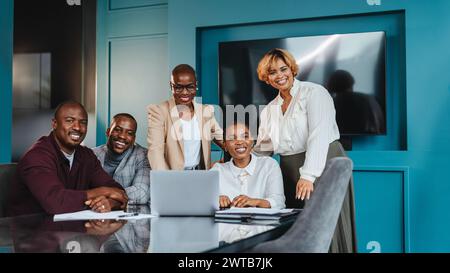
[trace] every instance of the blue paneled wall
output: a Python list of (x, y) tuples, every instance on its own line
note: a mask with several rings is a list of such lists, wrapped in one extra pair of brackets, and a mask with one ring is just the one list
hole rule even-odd
[[(322, 0), (285, 0), (281, 1), (255, 0), (238, 1), (220, 0), (211, 1), (207, 0), (170, 0), (168, 29), (169, 35), (169, 63), (171, 67), (179, 63), (188, 63), (198, 66), (201, 38), (198, 33), (201, 29), (215, 27), (226, 27), (245, 24), (276, 23), (281, 21), (320, 18), (378, 13), (404, 13), (403, 26), (405, 45), (401, 50), (404, 57), (404, 87), (405, 93), (399, 106), (407, 114), (399, 119), (392, 130), (400, 130), (404, 126), (403, 148), (377, 148), (360, 146), (359, 150), (348, 153), (355, 163), (355, 177), (358, 232), (360, 239), (358, 246), (360, 251), (371, 252), (379, 239), (382, 251), (443, 252), (450, 252), (450, 217), (447, 210), (450, 199), (450, 181), (447, 170), (450, 164), (450, 114), (448, 110), (450, 99), (450, 79), (447, 75), (450, 68), (450, 53), (447, 48), (450, 44), (450, 1), (442, 0), (433, 1), (432, 5), (426, 1), (414, 0), (380, 0), (381, 5), (370, 5), (373, 1), (358, 0), (348, 1)], [(214, 102), (214, 96), (218, 92), (217, 87), (202, 89), (203, 96)], [(391, 92), (401, 92), (402, 84), (394, 79)], [(370, 22), (361, 22), (363, 27), (371, 27)], [(366, 213), (375, 213), (373, 217), (368, 217)], [(330, 25), (328, 30), (332, 31), (334, 25)]]
[(151, 103), (157, 103), (168, 98), (170, 93), (168, 85), (169, 79), (167, 45), (167, 0), (102, 0), (97, 2), (97, 99), (97, 145), (106, 142), (105, 133), (111, 117), (120, 112), (126, 112), (132, 114), (138, 122), (138, 127), (136, 141), (143, 146), (147, 146), (147, 119), (146, 106)]

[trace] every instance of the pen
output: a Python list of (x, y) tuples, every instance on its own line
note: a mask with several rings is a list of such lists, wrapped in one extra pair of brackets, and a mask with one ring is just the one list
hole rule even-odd
[(140, 214), (136, 212), (135, 213), (131, 213), (127, 214), (119, 215), (118, 218), (123, 218), (128, 217), (137, 216)]

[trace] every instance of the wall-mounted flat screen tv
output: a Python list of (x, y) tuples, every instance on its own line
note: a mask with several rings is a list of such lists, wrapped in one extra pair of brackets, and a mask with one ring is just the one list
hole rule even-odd
[(256, 69), (259, 61), (266, 52), (273, 48), (282, 48), (288, 50), (294, 57), (299, 67), (299, 73), (296, 79), (318, 83), (327, 88), (334, 101), (336, 110), (336, 118), (341, 135), (386, 135), (386, 83), (385, 79), (386, 45), (385, 32), (356, 33), (270, 39), (226, 42), (219, 43), (219, 96), (221, 106), (232, 105), (241, 105), (246, 106), (252, 104), (258, 106), (265, 105), (277, 96), (278, 91), (258, 79)]

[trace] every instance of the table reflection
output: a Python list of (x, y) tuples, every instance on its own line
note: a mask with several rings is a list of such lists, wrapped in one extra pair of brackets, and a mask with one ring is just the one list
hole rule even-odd
[(226, 243), (230, 243), (250, 237), (264, 232), (274, 228), (274, 226), (253, 225), (249, 224), (237, 224), (223, 223), (219, 223), (218, 226), (219, 232), (219, 236), (221, 244)]
[(151, 219), (151, 227), (150, 246), (148, 252), (153, 253), (182, 252), (199, 252), (218, 247), (219, 244), (218, 229), (217, 225), (212, 217), (157, 217)]
[(243, 224), (218, 223), (211, 217), (159, 217), (151, 219), (151, 231), (149, 252), (157, 253), (180, 252), (203, 252), (217, 248), (226, 243), (230, 243), (238, 241), (269, 230), (275, 228), (274, 226), (266, 226)]
[(111, 234), (115, 232), (123, 226), (124, 222), (98, 221), (75, 221), (53, 222), (53, 217), (48, 215), (35, 215), (15, 218), (9, 218), (8, 222), (10, 235), (12, 239), (14, 252), (81, 252), (86, 253), (99, 252), (101, 245)]
[[(65, 221), (54, 222), (52, 215), (29, 215), (17, 217), (0, 219), (0, 251), (5, 249), (9, 252), (97, 253), (135, 253), (200, 252), (215, 251), (223, 246), (228, 245), (275, 228), (275, 226), (223, 223), (215, 222), (214, 217), (157, 217), (148, 219), (132, 220), (125, 220)], [(148, 213), (148, 209), (142, 208), (133, 208), (127, 211)]]
[[(101, 252), (110, 253), (146, 253), (149, 247), (150, 233), (150, 226), (151, 224), (150, 219), (142, 219), (140, 220), (129, 220), (125, 225), (106, 240), (103, 244), (100, 250)], [(150, 210), (148, 206), (129, 206), (126, 212), (137, 212), (146, 214), (150, 214)]]

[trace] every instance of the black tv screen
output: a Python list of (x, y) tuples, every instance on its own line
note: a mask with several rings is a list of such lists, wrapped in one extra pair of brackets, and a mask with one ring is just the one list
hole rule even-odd
[(273, 48), (282, 48), (288, 50), (295, 58), (299, 67), (299, 73), (296, 78), (302, 81), (308, 81), (320, 84), (328, 90), (333, 98), (336, 110), (336, 118), (341, 135), (386, 135), (385, 49), (385, 32), (380, 32), (355, 33), (256, 40), (224, 42), (219, 43), (219, 91), (220, 105), (224, 110), (226, 105), (255, 105), (259, 107), (267, 104), (276, 97), (278, 91), (258, 79), (256, 69), (259, 61), (267, 51)]

